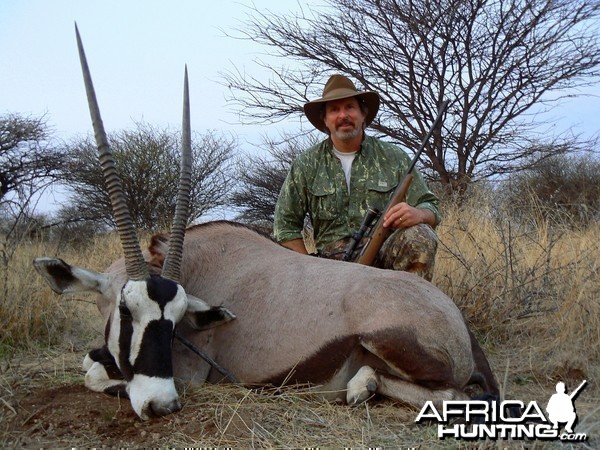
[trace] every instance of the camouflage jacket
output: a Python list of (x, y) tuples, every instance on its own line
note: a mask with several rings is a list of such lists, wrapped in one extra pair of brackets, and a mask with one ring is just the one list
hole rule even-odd
[[(405, 152), (393, 145), (367, 135), (352, 164), (350, 191), (349, 193), (341, 163), (333, 153), (332, 142), (328, 139), (300, 154), (293, 163), (282, 187), (275, 209), (274, 235), (277, 242), (284, 242), (302, 237), (304, 218), (308, 214), (313, 225), (317, 249), (322, 250), (325, 246), (349, 236), (359, 228), (368, 207), (384, 210), (388, 200), (410, 164), (410, 158)], [(434, 213), (437, 225), (441, 219), (438, 199), (429, 189), (419, 172), (414, 170), (414, 179), (408, 192), (407, 201), (412, 206), (429, 209)]]

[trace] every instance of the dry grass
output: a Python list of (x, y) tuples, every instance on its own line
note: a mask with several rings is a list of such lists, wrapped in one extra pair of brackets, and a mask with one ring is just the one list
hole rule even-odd
[[(172, 448), (305, 448), (309, 447), (332, 448), (474, 448), (476, 443), (451, 440), (438, 441), (436, 425), (415, 425), (416, 411), (390, 401), (374, 401), (352, 408), (324, 402), (297, 385), (280, 389), (252, 389), (234, 385), (215, 385), (193, 386), (179, 383), (178, 387), (184, 407), (180, 412), (164, 418), (143, 422), (136, 417), (127, 401), (91, 392), (81, 386), (80, 358), (73, 353), (49, 352), (43, 355), (15, 359), (0, 379), (1, 398), (0, 413), (0, 447), (7, 448), (129, 447), (134, 448), (145, 446)], [(578, 411), (581, 419), (577, 429), (593, 437), (584, 448), (597, 448), (600, 431), (596, 399), (577, 401)], [(481, 449), (564, 448), (553, 442), (481, 441), (475, 446)], [(547, 402), (547, 389), (533, 382), (519, 386), (511, 386), (515, 398)]]
[[(101, 323), (92, 296), (70, 296), (66, 299), (52, 293), (30, 265), (35, 256), (56, 254), (57, 250), (42, 242), (23, 245), (7, 267), (0, 268), (1, 319), (0, 422), (8, 425), (0, 430), (0, 445), (12, 447), (25, 445), (23, 436), (29, 436), (31, 447), (141, 445), (185, 447), (203, 446), (256, 448), (341, 447), (365, 448), (369, 446), (439, 448), (472, 448), (468, 442), (438, 442), (435, 426), (414, 425), (415, 411), (385, 400), (351, 408), (324, 403), (297, 386), (273, 393), (236, 386), (179, 386), (185, 405), (180, 413), (151, 424), (138, 422), (127, 405), (108, 398), (109, 405), (118, 405), (95, 432), (71, 430), (66, 440), (50, 432), (44, 421), (27, 429), (35, 420), (19, 415), (26, 395), (45, 389), (56, 397), (61, 386), (69, 390), (84, 383), (78, 362), (95, 340), (102, 336)], [(480, 198), (471, 205), (451, 206), (445, 212), (445, 219), (439, 230), (440, 244), (434, 283), (454, 299), (476, 331), (502, 385), (506, 398), (545, 403), (557, 379), (564, 379), (571, 388), (586, 377), (590, 384), (576, 403), (580, 421), (577, 430), (594, 438), (586, 444), (593, 449), (600, 436), (599, 389), (600, 371), (600, 224), (581, 231), (558, 227), (520, 225), (507, 219), (509, 212), (495, 211)], [(73, 264), (100, 270), (121, 255), (119, 240), (99, 238), (85, 249), (65, 250), (59, 255)], [(485, 448), (554, 448), (557, 444), (537, 442), (519, 443), (487, 442), (476, 445)], [(98, 401), (99, 395), (84, 390), (82, 411)], [(127, 441), (129, 432), (136, 435)]]
[[(178, 384), (184, 407), (180, 412), (164, 418), (143, 422), (136, 417), (127, 401), (91, 392), (82, 387), (79, 355), (55, 352), (15, 359), (0, 379), (0, 447), (7, 448), (129, 447), (180, 448), (305, 448), (309, 447), (332, 448), (476, 448), (473, 442), (437, 439), (435, 425), (417, 425), (413, 422), (417, 412), (389, 401), (375, 401), (353, 408), (330, 404), (315, 398), (302, 387), (294, 386), (278, 390), (253, 390), (233, 385), (214, 385), (194, 386)], [(600, 443), (600, 421), (598, 417), (598, 398), (587, 399), (576, 402), (580, 419), (577, 430), (588, 434), (591, 438), (583, 448), (596, 448)], [(517, 449), (566, 448), (552, 442), (478, 441), (476, 449)], [(515, 398), (538, 401), (542, 405), (548, 398), (548, 390), (534, 381), (524, 385), (510, 385)]]
[(49, 243), (38, 241), (21, 245), (8, 264), (0, 267), (0, 322), (4, 324), (0, 332), (0, 355), (10, 353), (14, 350), (44, 348), (59, 345), (78, 348), (101, 328), (93, 295), (84, 294), (60, 296), (53, 293), (34, 269), (32, 263), (33, 259), (40, 256), (56, 256), (66, 259), (72, 264), (97, 270), (104, 269), (121, 254), (119, 241), (111, 235), (110, 239), (99, 237), (84, 248), (74, 249), (56, 249)]
[(237, 387), (212, 387), (201, 390), (193, 389), (187, 393), (186, 402), (209, 410), (211, 419), (208, 423), (205, 435), (193, 442), (186, 433), (172, 435), (171, 442), (176, 446), (201, 446), (207, 442), (207, 438), (218, 447), (235, 447), (244, 446), (263, 448), (330, 447), (341, 446), (364, 448), (376, 444), (382, 446), (415, 445), (415, 433), (408, 430), (410, 421), (416, 413), (402, 408), (394, 408), (385, 404), (365, 405), (355, 408), (347, 408), (321, 401), (299, 387), (290, 387), (276, 391), (258, 391)]
[(579, 378), (585, 375), (594, 380), (600, 379), (600, 235), (600, 225), (596, 224), (584, 230), (575, 230), (565, 227), (549, 227), (544, 224), (533, 227), (512, 223), (509, 213), (466, 205), (450, 209), (439, 231), (441, 243), (434, 282), (455, 301), (491, 351), (510, 350), (510, 356), (514, 363), (522, 365), (536, 375), (551, 378)]

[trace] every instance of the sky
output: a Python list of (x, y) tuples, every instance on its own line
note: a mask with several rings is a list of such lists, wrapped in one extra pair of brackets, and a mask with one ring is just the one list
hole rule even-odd
[[(186, 63), (189, 71), (192, 127), (194, 131), (217, 130), (234, 134), (246, 149), (258, 148), (265, 134), (277, 136), (281, 125), (241, 126), (232, 105), (227, 103), (228, 92), (222, 84), (222, 72), (240, 69), (255, 77), (261, 75), (261, 69), (252, 61), (267, 54), (269, 49), (251, 42), (228, 37), (242, 27), (252, 5), (262, 11), (293, 13), (301, 8), (297, 0), (100, 0), (0, 0), (0, 114), (13, 113), (36, 116), (45, 115), (56, 136), (64, 140), (92, 133), (76, 46), (74, 23), (78, 24), (88, 59), (104, 123), (108, 132), (130, 128), (141, 121), (160, 127), (180, 128), (181, 121), (183, 72)], [(554, 122), (552, 132), (571, 128), (588, 136), (600, 132), (600, 84), (593, 88), (582, 91), (581, 96), (567, 101), (545, 118)], [(322, 0), (301, 0), (302, 6), (323, 4)]]
[[(255, 76), (260, 75), (260, 69), (252, 60), (263, 56), (270, 49), (227, 36), (242, 27), (252, 5), (263, 11), (294, 13), (301, 8), (296, 0), (224, 0), (216, 1), (194, 0), (0, 0), (0, 114), (15, 112), (37, 116), (44, 114), (59, 137), (91, 133), (91, 126), (76, 48), (74, 25), (76, 20), (83, 40), (104, 122), (108, 131), (131, 127), (139, 120), (159, 126), (166, 125), (176, 127), (180, 126), (183, 70), (187, 63), (189, 71), (193, 130), (220, 129), (233, 132), (242, 137), (256, 135), (257, 129), (270, 133), (270, 127), (241, 126), (232, 106), (227, 104), (221, 73), (236, 68)], [(564, 127), (571, 126), (587, 133), (600, 131), (600, 85), (582, 92), (583, 96), (569, 101), (551, 115)], [(303, 0), (301, 5), (322, 4), (319, 0)]]
[[(246, 40), (235, 39), (230, 35), (238, 35), (252, 7), (271, 12), (292, 12), (301, 9), (296, 0), (222, 0), (216, 1), (194, 0), (0, 0), (0, 114), (13, 113), (36, 117), (44, 115), (56, 138), (67, 141), (93, 133), (76, 45), (75, 21), (80, 32), (88, 60), (104, 125), (108, 132), (134, 128), (136, 122), (145, 122), (161, 128), (179, 130), (181, 126), (184, 66), (188, 68), (189, 77), (192, 129), (200, 133), (210, 130), (216, 130), (235, 137), (243, 150), (252, 152), (258, 150), (266, 134), (278, 135), (278, 126), (256, 125), (242, 125), (232, 105), (227, 102), (228, 91), (223, 85), (222, 72), (236, 70), (246, 71), (254, 76), (261, 71), (253, 60), (265, 57), (266, 49)], [(37, 210), (52, 211), (64, 200), (64, 192), (56, 186), (43, 199)], [(319, 1), (303, 0), (302, 6)]]
[(65, 137), (92, 132), (77, 52), (74, 25), (76, 21), (82, 37), (104, 123), (108, 131), (133, 127), (135, 122), (142, 121), (159, 126), (180, 127), (184, 65), (188, 65), (193, 129), (197, 131), (220, 129), (234, 132), (243, 137), (248, 133), (256, 134), (256, 127), (241, 127), (231, 105), (227, 105), (221, 73), (235, 68), (254, 73), (260, 69), (251, 60), (265, 53), (265, 49), (249, 41), (226, 37), (241, 27), (252, 4), (262, 10), (277, 12), (296, 11), (300, 8), (295, 0), (222, 0), (218, 1), (190, 0), (101, 0), (1, 0), (0, 8), (0, 113), (15, 112), (37, 116), (45, 114), (58, 137)]

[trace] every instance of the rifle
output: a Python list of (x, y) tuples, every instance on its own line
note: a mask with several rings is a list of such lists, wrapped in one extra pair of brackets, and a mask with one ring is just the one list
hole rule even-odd
[[(419, 148), (410, 164), (402, 182), (396, 188), (387, 204), (383, 214), (373, 214), (373, 210), (369, 208), (361, 226), (357, 232), (353, 233), (343, 258), (344, 261), (350, 261), (356, 248), (369, 229), (371, 231), (366, 244), (356, 260), (359, 264), (368, 265), (372, 265), (381, 247), (391, 232), (391, 229), (383, 227), (383, 219), (391, 207), (404, 201), (408, 190), (413, 179), (412, 171), (431, 136), (441, 121), (442, 116), (448, 105), (449, 101), (445, 100), (442, 104), (438, 111), (436, 119), (421, 143)], [(371, 223), (377, 216), (379, 218), (375, 225), (371, 227)], [(368, 219), (370, 222), (366, 223)]]
[(583, 381), (569, 396), (572, 401), (579, 393), (582, 388), (587, 384), (587, 380), (583, 380)]
[(344, 261), (349, 261), (351, 260), (356, 248), (365, 235), (369, 235), (371, 227), (375, 219), (377, 219), (380, 215), (380, 211), (375, 208), (368, 208), (364, 218), (358, 231), (356, 231), (352, 234), (351, 239), (346, 250), (344, 255), (342, 259)]

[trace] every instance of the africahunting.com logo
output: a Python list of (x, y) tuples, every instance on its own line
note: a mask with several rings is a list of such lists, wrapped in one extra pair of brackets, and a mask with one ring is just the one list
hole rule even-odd
[(526, 405), (520, 400), (507, 400), (500, 402), (490, 402), (482, 400), (454, 401), (444, 401), (440, 411), (431, 401), (426, 402), (415, 420), (418, 424), (424, 421), (438, 423), (438, 439), (450, 438), (470, 440), (489, 439), (504, 439), (521, 440), (530, 439), (572, 441), (586, 441), (588, 437), (585, 433), (576, 433), (574, 429), (577, 419), (574, 401), (586, 384), (585, 380), (568, 395), (563, 381), (556, 384), (556, 392), (550, 398), (545, 409), (547, 416), (534, 400)]

